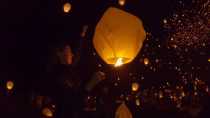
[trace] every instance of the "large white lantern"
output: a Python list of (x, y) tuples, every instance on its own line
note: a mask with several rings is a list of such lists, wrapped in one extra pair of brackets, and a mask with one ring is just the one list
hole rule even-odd
[(110, 7), (104, 14), (98, 23), (95, 29), (95, 33), (93, 39), (93, 44), (96, 50), (96, 51), (103, 60), (108, 64), (112, 64), (116, 66), (118, 66), (131, 62), (137, 55), (141, 49), (144, 41), (146, 37), (146, 34), (143, 25), (142, 21), (137, 17), (129, 13), (119, 9), (118, 8)]

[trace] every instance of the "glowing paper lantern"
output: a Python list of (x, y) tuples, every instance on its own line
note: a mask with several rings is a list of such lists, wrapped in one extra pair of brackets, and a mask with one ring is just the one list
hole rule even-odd
[(139, 84), (135, 82), (136, 83), (132, 83), (132, 91), (137, 91), (139, 88)]
[(136, 105), (139, 106), (140, 106), (140, 100), (138, 99), (136, 99)]
[(115, 118), (133, 118), (133, 117), (130, 111), (125, 104), (126, 103), (122, 103), (118, 108), (115, 114)]
[(124, 6), (126, 1), (127, 0), (118, 0), (118, 4), (122, 6)]
[(69, 13), (72, 7), (70, 3), (65, 3), (63, 6), (63, 10), (65, 13)]
[(42, 114), (47, 117), (53, 117), (53, 111), (50, 109), (46, 107), (42, 109)]
[(139, 18), (129, 13), (119, 9), (111, 7), (104, 14), (101, 19), (98, 23), (96, 27), (95, 32), (93, 39), (93, 44), (96, 51), (99, 55), (107, 64), (111, 64), (116, 66), (116, 67), (130, 62), (135, 58), (141, 49), (144, 40), (146, 36), (142, 22)]
[(210, 62), (210, 58), (209, 57), (208, 62)]
[(148, 65), (149, 63), (149, 59), (148, 58), (144, 58), (144, 65)]
[(6, 86), (8, 90), (12, 90), (14, 86), (14, 82), (12, 81), (7, 81)]

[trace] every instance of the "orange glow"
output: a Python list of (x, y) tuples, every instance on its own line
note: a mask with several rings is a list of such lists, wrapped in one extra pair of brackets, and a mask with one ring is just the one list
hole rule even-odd
[(124, 6), (126, 1), (127, 0), (118, 0), (118, 4), (122, 6)]
[(149, 59), (148, 58), (144, 58), (144, 65), (148, 65), (149, 63)]
[(209, 57), (208, 62), (210, 62), (210, 58)]
[(115, 67), (132, 62), (136, 56), (137, 56), (141, 49), (144, 41), (146, 37), (146, 33), (144, 29), (142, 21), (137, 17), (127, 12), (117, 8), (111, 7), (107, 9), (107, 10), (99, 21), (96, 26), (95, 31), (93, 38), (93, 45), (97, 53), (101, 58), (105, 62), (108, 64), (114, 65)]
[(132, 83), (132, 91), (137, 91), (139, 88), (139, 84), (135, 82), (136, 83)]
[(72, 64), (73, 60), (73, 54), (70, 46), (68, 44), (66, 47), (65, 45), (64, 53), (66, 64)]
[(122, 64), (123, 66), (123, 58), (118, 58), (114, 66), (117, 67), (121, 66)]
[(8, 90), (12, 90), (14, 87), (14, 82), (12, 81), (7, 81), (6, 86)]
[(65, 13), (69, 13), (72, 7), (70, 3), (65, 3), (63, 6), (63, 10)]
[(53, 117), (53, 113), (51, 109), (50, 111), (50, 109), (46, 107), (42, 109), (42, 114), (47, 117)]

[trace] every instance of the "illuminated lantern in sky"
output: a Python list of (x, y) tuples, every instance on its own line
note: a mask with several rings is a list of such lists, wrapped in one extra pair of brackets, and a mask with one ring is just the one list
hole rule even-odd
[(53, 117), (53, 111), (50, 109), (46, 107), (42, 109), (42, 114), (47, 117)]
[(138, 91), (139, 87), (139, 84), (135, 82), (136, 83), (132, 83), (132, 91)]
[(118, 0), (118, 4), (122, 6), (124, 6), (126, 1), (127, 0)]
[(149, 59), (148, 58), (144, 58), (144, 65), (148, 65), (149, 63)]
[(72, 7), (70, 3), (65, 3), (63, 6), (63, 10), (65, 13), (69, 13)]
[(140, 106), (140, 100), (138, 99), (136, 99), (136, 105), (139, 106)]
[(104, 14), (98, 23), (95, 29), (95, 33), (93, 39), (93, 44), (96, 51), (99, 55), (107, 64), (111, 64), (116, 66), (117, 67), (130, 62), (135, 58), (141, 49), (144, 41), (146, 37), (146, 34), (143, 25), (142, 21), (137, 17), (129, 13), (124, 11), (117, 8), (111, 7)]
[(6, 86), (8, 90), (12, 90), (14, 86), (14, 82), (12, 81), (7, 81)]
[(115, 118), (133, 118), (132, 114), (128, 107), (127, 107), (125, 103), (122, 103), (117, 109), (115, 114)]

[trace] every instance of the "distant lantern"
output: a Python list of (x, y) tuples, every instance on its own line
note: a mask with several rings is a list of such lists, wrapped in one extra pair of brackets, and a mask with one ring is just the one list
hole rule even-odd
[(118, 0), (118, 4), (122, 6), (124, 6), (126, 1), (127, 0)]
[(140, 106), (140, 100), (138, 99), (136, 99), (136, 105), (139, 106)]
[(148, 65), (149, 63), (149, 59), (148, 58), (144, 58), (144, 65)]
[(210, 62), (210, 58), (209, 57), (208, 62)]
[(138, 91), (139, 87), (139, 85), (136, 81), (135, 83), (132, 83), (132, 91)]
[(117, 8), (111, 7), (104, 14), (98, 23), (95, 29), (95, 33), (93, 39), (93, 44), (96, 51), (103, 60), (108, 64), (115, 65), (113, 66), (117, 67), (130, 62), (133, 61), (141, 49), (146, 36), (146, 34), (141, 20), (137, 17), (129, 13), (124, 11)]
[(63, 6), (63, 10), (65, 13), (69, 13), (72, 7), (70, 3), (65, 3)]
[(6, 86), (8, 90), (12, 90), (14, 87), (14, 82), (12, 81), (7, 81)]
[(49, 108), (46, 107), (42, 109), (42, 112), (43, 116), (48, 117), (53, 117), (53, 111)]

